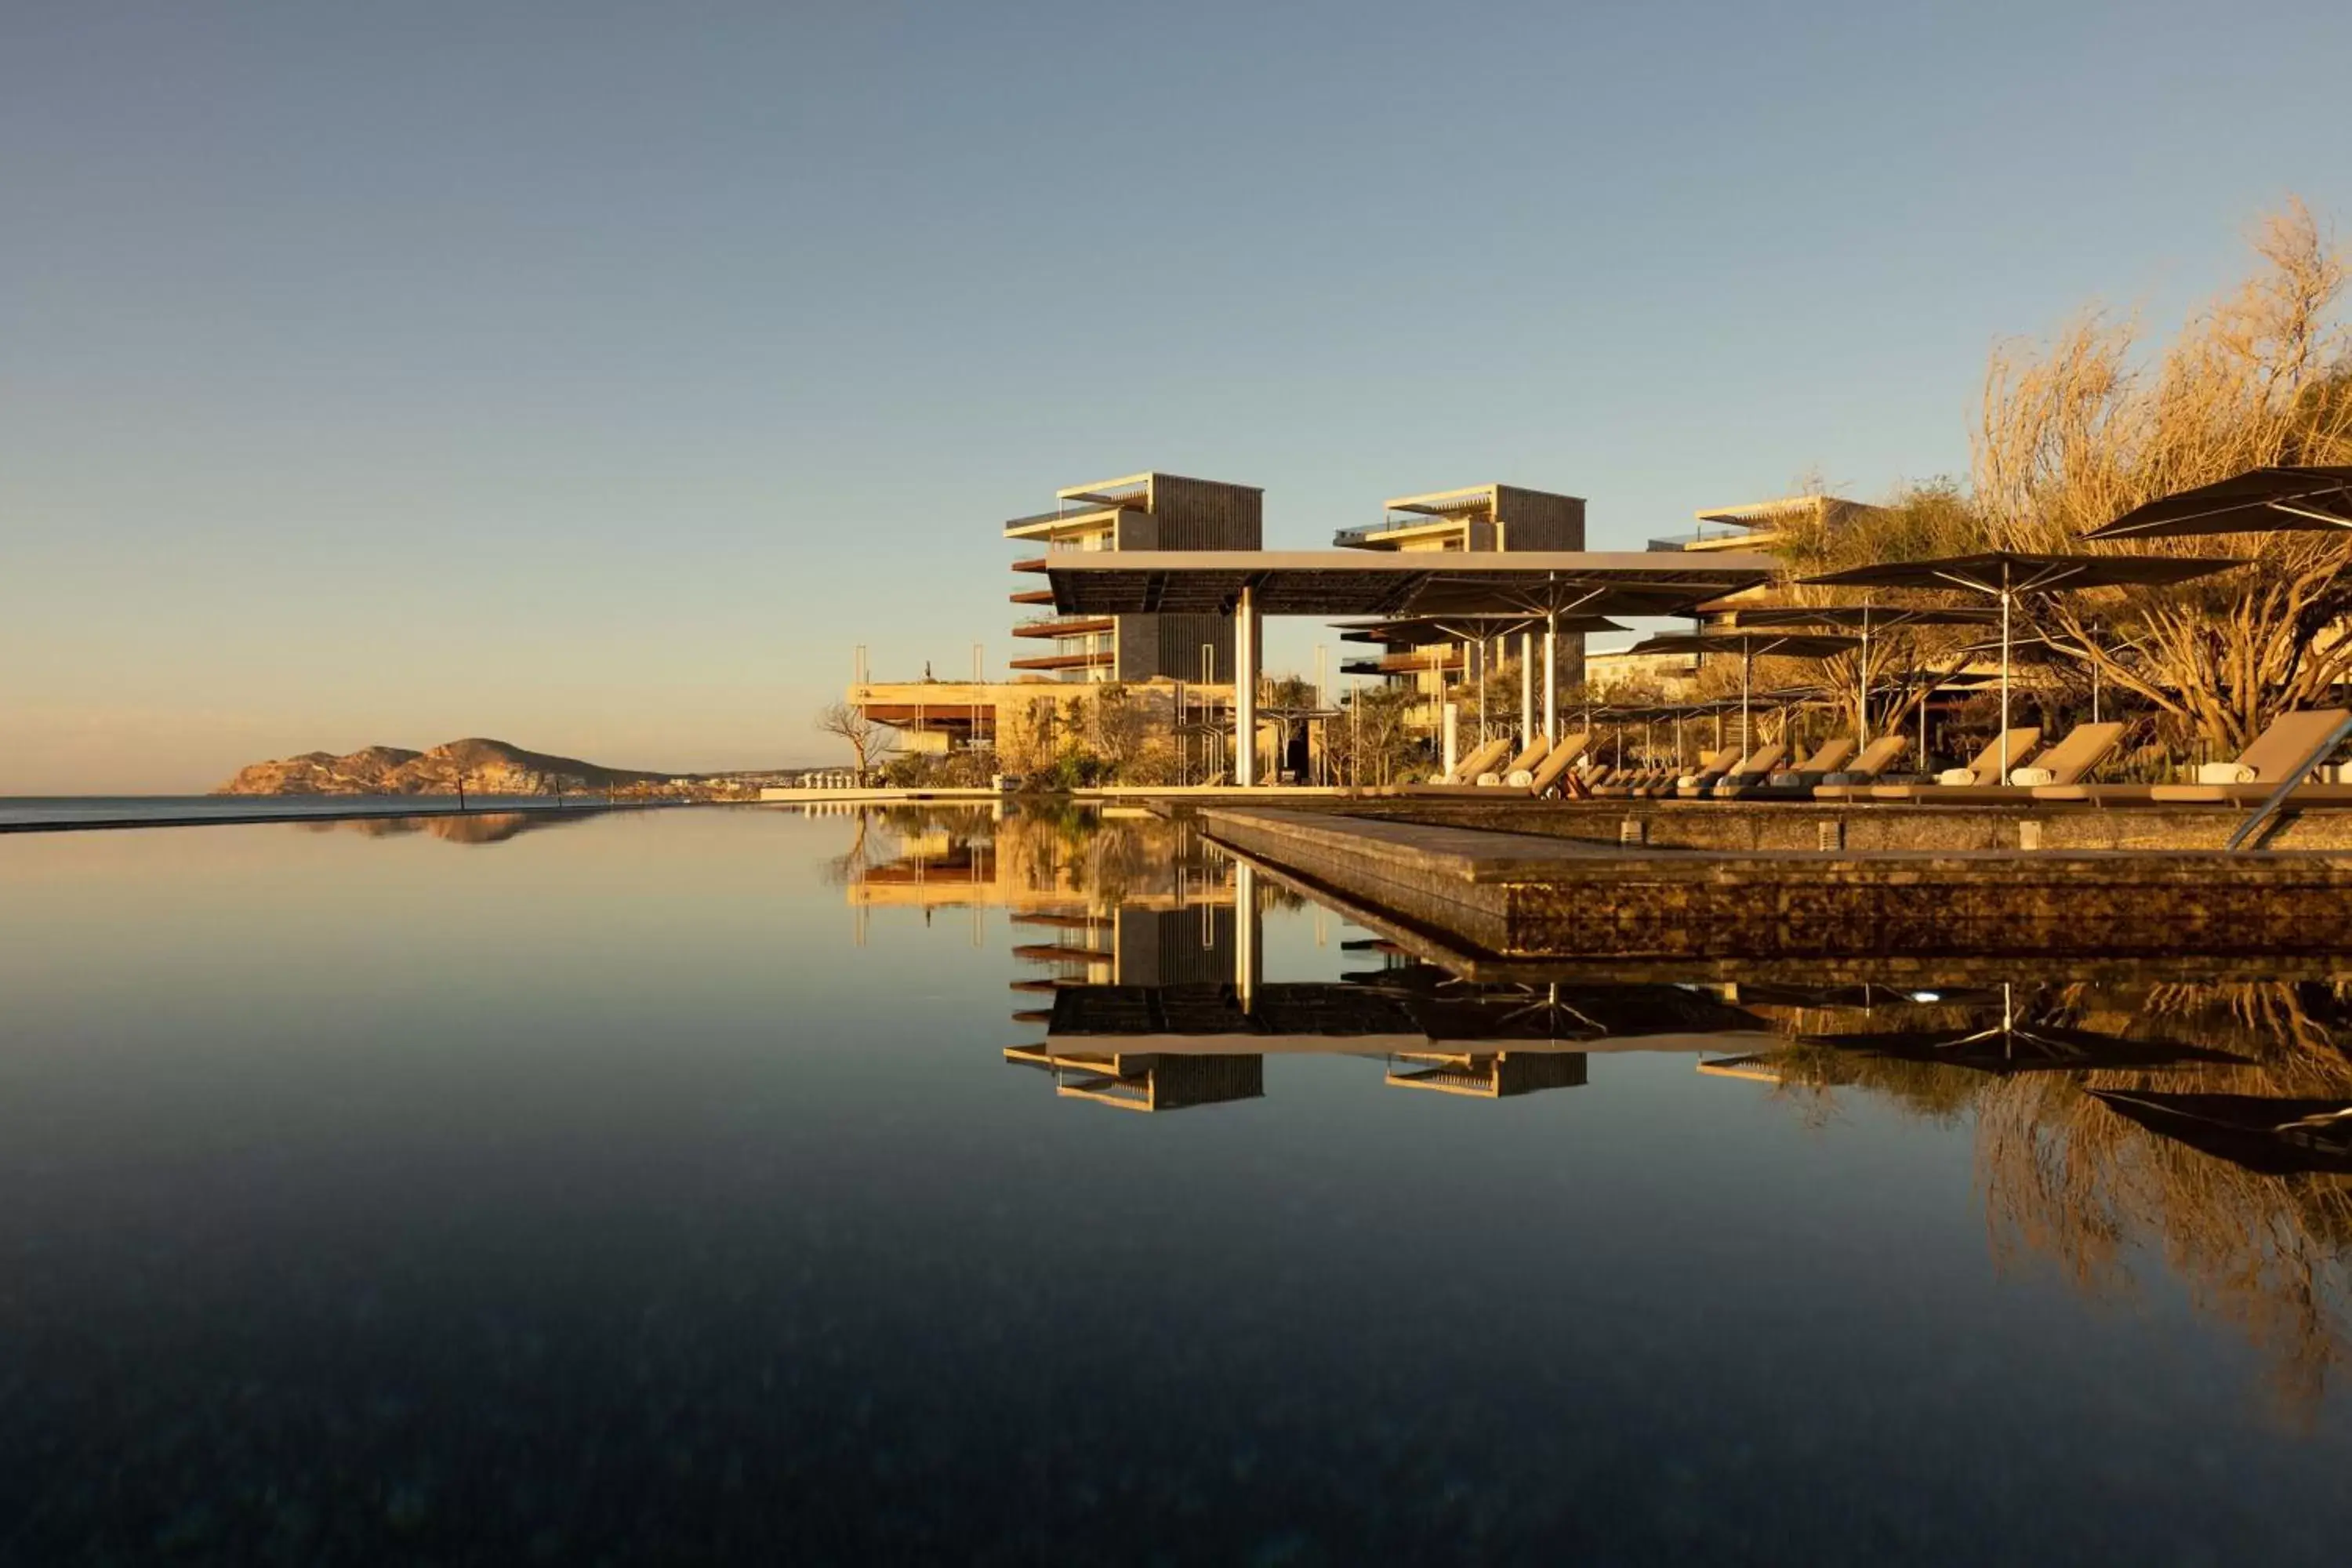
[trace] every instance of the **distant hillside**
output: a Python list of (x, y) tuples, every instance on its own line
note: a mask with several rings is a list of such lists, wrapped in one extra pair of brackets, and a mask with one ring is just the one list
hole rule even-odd
[(249, 765), (212, 793), (226, 795), (455, 795), (461, 778), (467, 793), (485, 795), (553, 794), (559, 783), (565, 790), (594, 790), (665, 781), (670, 775), (609, 768), (577, 759), (534, 752), (498, 740), (474, 738), (457, 741), (423, 752), (373, 745), (341, 757), (321, 752)]

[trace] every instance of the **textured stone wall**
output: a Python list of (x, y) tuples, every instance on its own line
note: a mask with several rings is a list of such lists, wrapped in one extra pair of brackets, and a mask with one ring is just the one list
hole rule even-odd
[(2324, 953), (2340, 951), (2352, 929), (2352, 856), (2190, 853), (2000, 852), (1972, 847), (1906, 853), (1801, 850), (1747, 859), (1633, 848), (1516, 856), (1508, 840), (1404, 835), (1340, 815), (1235, 810), (1203, 813), (1212, 836), (1475, 951), (1506, 956), (1685, 958), (1920, 954), (2158, 955), (2176, 952)]

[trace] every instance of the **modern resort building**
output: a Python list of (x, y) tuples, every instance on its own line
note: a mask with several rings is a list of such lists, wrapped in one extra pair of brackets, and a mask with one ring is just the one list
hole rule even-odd
[[(1581, 552), (1585, 546), (1585, 502), (1583, 498), (1498, 483), (1388, 499), (1379, 522), (1337, 532), (1332, 542), (1344, 549), (1386, 552)], [(1507, 661), (1508, 635), (1481, 640), (1460, 636), (1460, 629), (1403, 620), (1342, 626), (1342, 641), (1376, 645), (1380, 653), (1350, 658), (1341, 666), (1342, 674), (1378, 677), (1392, 684), (1409, 683), (1421, 694), (1424, 709), (1434, 712), (1454, 683), (1481, 678)], [(1583, 680), (1583, 635), (1574, 632), (1557, 638), (1558, 681), (1572, 688)]]
[[(1043, 574), (1052, 555), (1060, 552), (1239, 551), (1263, 548), (1263, 492), (1260, 488), (1150, 471), (1059, 489), (1055, 510), (1006, 521), (1003, 536), (1031, 550), (1013, 564), (1018, 574)], [(1165, 678), (1210, 684), (1230, 678), (1234, 657), (1231, 617), (1194, 615), (1064, 616), (1054, 613), (1052, 590), (1040, 585), (1025, 585), (1010, 596), (1015, 605), (1044, 608), (1015, 624), (1013, 636), (1045, 647), (1011, 660), (1011, 668), (1069, 681), (1141, 681)]]

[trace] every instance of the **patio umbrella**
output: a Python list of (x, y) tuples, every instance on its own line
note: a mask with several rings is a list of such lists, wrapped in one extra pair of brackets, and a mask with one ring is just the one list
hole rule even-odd
[[(2091, 676), (2092, 722), (2100, 721), (2102, 687), (2099, 664), (2088, 658), (2081, 645), (2045, 636), (2012, 640), (2010, 650), (2012, 662), (2053, 666), (2088, 663)], [(1997, 654), (2000, 645), (1995, 641), (1964, 647), (1960, 652), (1973, 656)]]
[(1860, 637), (1859, 704), (1859, 742), (1869, 744), (1870, 641), (1874, 632), (1924, 626), (1990, 626), (1999, 624), (1999, 612), (1991, 607), (1948, 606), (1910, 607), (1876, 605), (1866, 601), (1861, 605), (1813, 606), (1786, 605), (1743, 606), (1735, 605), (1702, 605), (1699, 613), (1705, 614), (1719, 608), (1734, 617), (1733, 625), (1760, 627), (1828, 627), (1855, 630)]
[[(1391, 647), (1423, 647), (1453, 644), (1486, 646), (1488, 638), (1520, 635), (1523, 642), (1521, 722), (1523, 740), (1535, 732), (1533, 636), (1548, 631), (1554, 635), (1624, 632), (1633, 629), (1598, 614), (1566, 614), (1550, 616), (1520, 611), (1516, 612), (1429, 615), (1372, 621), (1337, 623), (1342, 642), (1375, 643)], [(1480, 736), (1486, 735), (1486, 684), (1482, 654), (1481, 675), (1478, 681)]]
[(1741, 712), (1742, 744), (1753, 748), (1749, 717), (1752, 663), (1757, 657), (1826, 658), (1861, 646), (1861, 638), (1841, 633), (1735, 627), (1719, 631), (1657, 634), (1634, 646), (1630, 651), (1636, 654), (1661, 653), (1738, 653), (1742, 658)]
[(1541, 620), (1545, 649), (1544, 668), (1543, 732), (1548, 741), (1559, 740), (1555, 646), (1558, 634), (1582, 616), (1678, 616), (1701, 599), (1763, 581), (1766, 574), (1757, 573), (1744, 584), (1696, 585), (1662, 566), (1658, 580), (1547, 572), (1542, 577), (1514, 573), (1486, 579), (1461, 573), (1418, 587), (1412, 603), (1415, 609), (1431, 616), (1519, 613)]
[(2180, 491), (2141, 505), (2083, 537), (2092, 540), (2184, 537), (2243, 532), (2352, 530), (2352, 467), (2260, 467), (2221, 481)]
[(2011, 760), (2007, 753), (2010, 723), (2011, 611), (2018, 595), (2109, 586), (2172, 584), (2242, 564), (2241, 560), (2128, 555), (2055, 555), (1990, 552), (1971, 555), (1880, 563), (1801, 580), (1811, 585), (1955, 590), (1990, 595), (1999, 600), (2001, 632), (2000, 728), (2002, 749), (1998, 782), (2008, 783)]

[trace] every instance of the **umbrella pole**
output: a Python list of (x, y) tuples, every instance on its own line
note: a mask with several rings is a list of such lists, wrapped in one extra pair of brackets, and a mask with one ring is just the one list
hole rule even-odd
[(1919, 767), (1923, 773), (1930, 772), (1927, 748), (1928, 741), (1928, 728), (1927, 710), (1934, 685), (1930, 682), (1923, 687), (1920, 696), (1918, 712), (1919, 732)]
[(2101, 688), (2100, 670), (2095, 659), (2092, 665), (2092, 702), (2091, 721), (2095, 724), (2100, 721), (2100, 706)]
[(2011, 636), (2011, 595), (2005, 585), (2000, 595), (2001, 614), (2001, 647), (2000, 764), (1996, 783), (2008, 784), (2011, 760), (2009, 749), (2010, 740), (2011, 691), (2010, 683)]
[(1522, 670), (1521, 693), (1521, 748), (1532, 743), (1536, 731), (1536, 712), (1534, 692), (1534, 675), (1535, 669), (1534, 639), (1532, 631), (1523, 630), (1520, 635), (1520, 648)]
[(1863, 608), (1860, 656), (1858, 731), (1859, 743), (1864, 747), (1869, 743), (1870, 628), (1870, 606), (1865, 604)]
[(1752, 645), (1743, 644), (1741, 724), (1741, 745), (1744, 751), (1752, 751), (1755, 746), (1750, 717), (1750, 677), (1752, 666)]
[(1543, 643), (1544, 733), (1549, 743), (1556, 743), (1559, 738), (1556, 644), (1558, 615), (1556, 610), (1548, 610)]
[(1483, 748), (1487, 742), (1486, 685), (1486, 642), (1483, 636), (1478, 639), (1477, 651), (1478, 710), (1478, 729), (1479, 743)]

